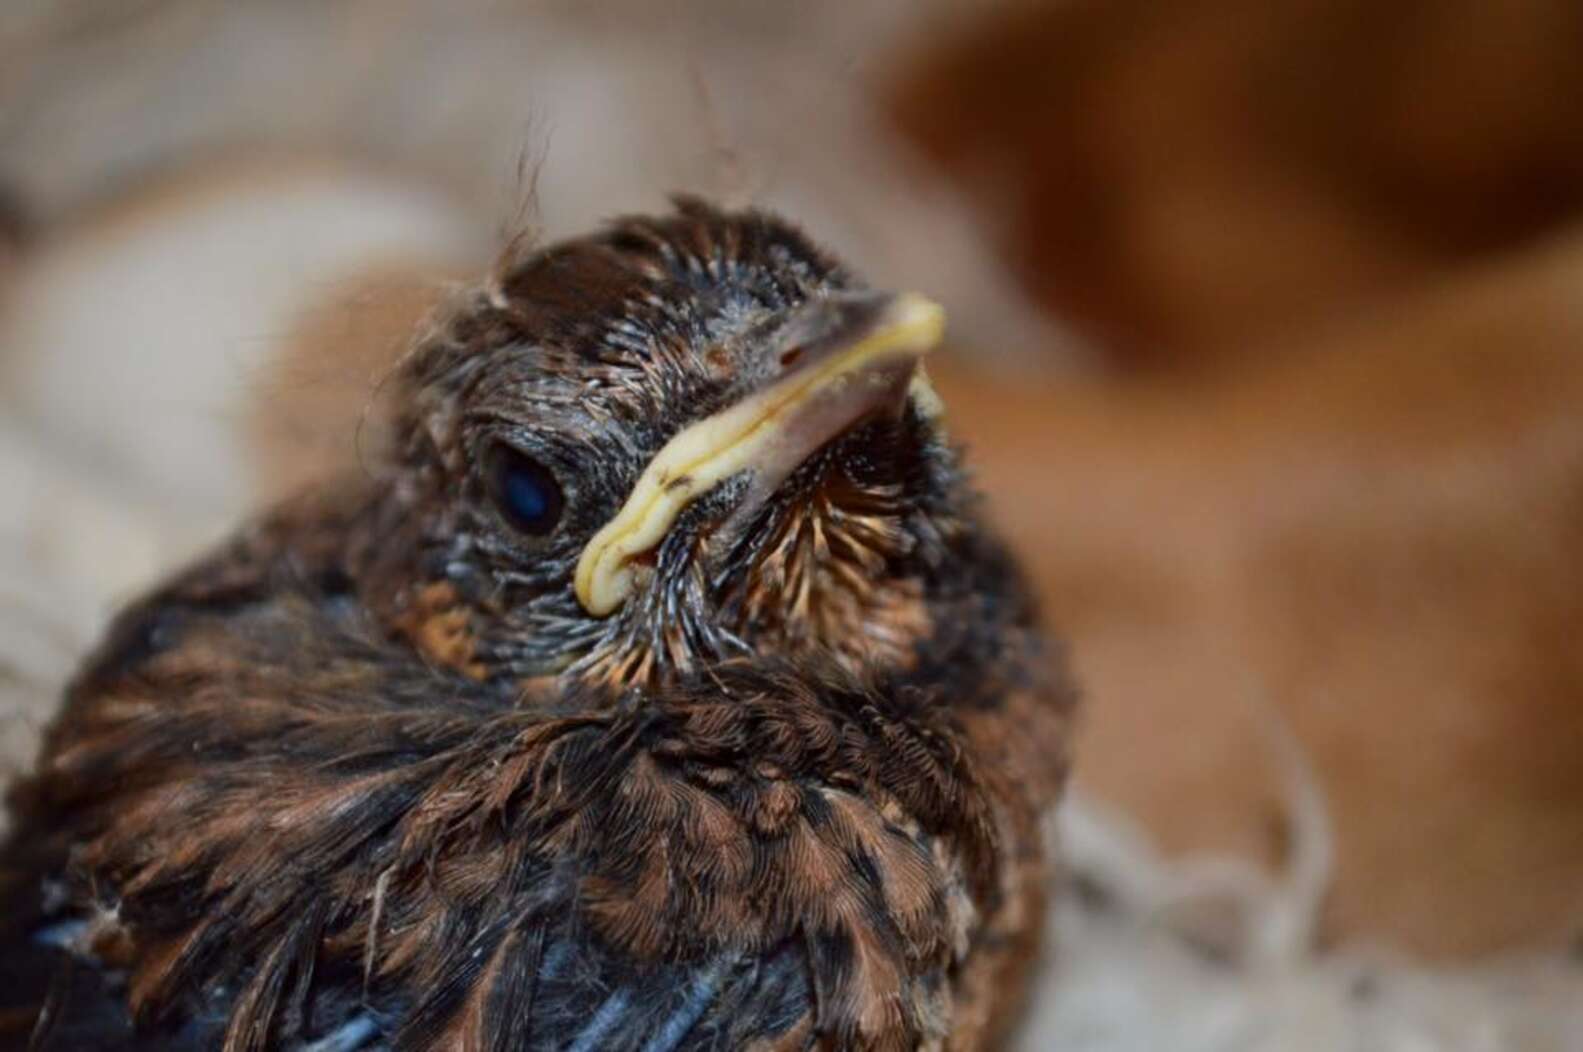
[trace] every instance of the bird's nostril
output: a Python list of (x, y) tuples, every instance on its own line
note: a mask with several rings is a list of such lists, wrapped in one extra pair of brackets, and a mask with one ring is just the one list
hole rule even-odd
[(782, 353), (779, 359), (780, 365), (784, 368), (790, 368), (796, 364), (804, 354), (804, 347), (798, 346), (790, 349)]

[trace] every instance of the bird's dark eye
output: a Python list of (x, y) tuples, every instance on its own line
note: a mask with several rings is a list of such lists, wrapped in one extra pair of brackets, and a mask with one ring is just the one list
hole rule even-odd
[(516, 529), (533, 536), (544, 536), (553, 531), (561, 516), (564, 503), (563, 493), (553, 474), (537, 461), (512, 446), (497, 443), (491, 450), (488, 467), (494, 499), (502, 514)]

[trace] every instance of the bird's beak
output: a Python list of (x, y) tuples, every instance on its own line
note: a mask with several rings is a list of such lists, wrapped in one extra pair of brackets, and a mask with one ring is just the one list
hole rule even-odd
[(607, 616), (623, 604), (634, 584), (633, 559), (659, 544), (684, 507), (724, 480), (748, 472), (752, 477), (747, 502), (761, 502), (818, 448), (870, 415), (884, 410), (900, 411), (911, 387), (919, 388), (921, 401), (931, 412), (935, 402), (920, 373), (914, 377), (919, 359), (941, 341), (945, 314), (939, 305), (919, 295), (862, 293), (826, 298), (804, 306), (786, 328), (776, 375), (735, 404), (680, 431), (657, 454), (640, 477), (621, 510), (588, 542), (577, 565), (574, 584), (579, 601), (594, 616)]

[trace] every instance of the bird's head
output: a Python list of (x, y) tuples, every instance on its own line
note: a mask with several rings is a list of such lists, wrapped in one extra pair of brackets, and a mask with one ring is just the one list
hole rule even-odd
[(683, 200), (669, 217), (621, 219), (593, 236), (548, 247), (504, 267), (493, 281), (465, 297), (401, 367), (392, 507), (373, 557), (404, 562), (406, 571), (378, 577), (405, 582), (375, 606), (431, 656), (482, 677), (569, 677), (608, 686), (657, 683), (739, 655), (832, 658), (854, 670), (907, 666), (929, 647), (969, 519), (966, 490), (939, 425), (937, 403), (919, 362), (941, 337), (943, 312), (921, 296), (872, 291), (786, 223), (759, 211), (727, 212)]

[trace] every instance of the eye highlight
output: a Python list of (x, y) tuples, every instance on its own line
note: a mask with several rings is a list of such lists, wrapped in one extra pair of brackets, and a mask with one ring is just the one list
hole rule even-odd
[(503, 517), (520, 532), (537, 537), (545, 536), (552, 532), (561, 518), (564, 506), (563, 491), (552, 473), (540, 463), (514, 447), (503, 443), (497, 443), (491, 448), (487, 467), (492, 497)]

